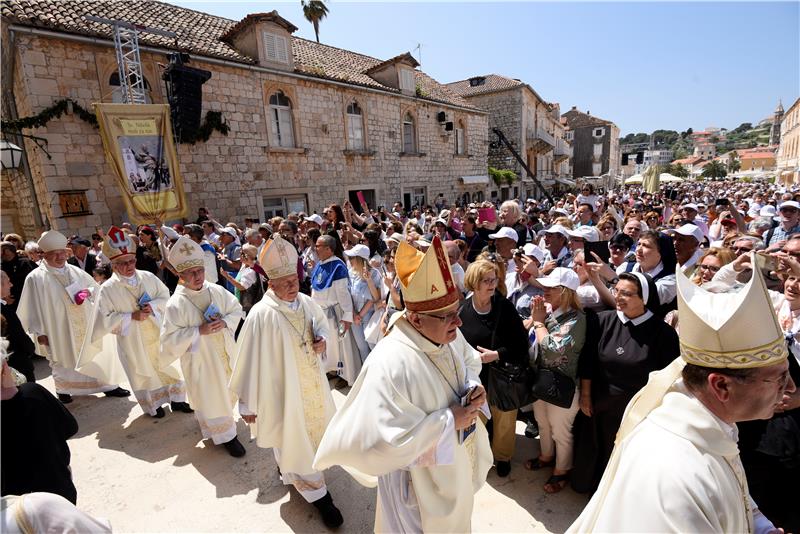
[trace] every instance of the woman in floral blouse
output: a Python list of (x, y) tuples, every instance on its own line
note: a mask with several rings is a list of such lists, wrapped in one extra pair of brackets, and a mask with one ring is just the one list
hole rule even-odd
[[(580, 283), (578, 276), (573, 270), (559, 267), (554, 269), (547, 277), (536, 279), (544, 288), (544, 297), (534, 297), (531, 306), (531, 317), (535, 334), (535, 343), (538, 350), (538, 367), (549, 369), (576, 381), (579, 356), (585, 341), (586, 329), (586, 320), (576, 291)], [(539, 426), (541, 451), (539, 457), (526, 462), (525, 468), (533, 470), (554, 466), (553, 474), (544, 485), (544, 490), (549, 493), (557, 493), (566, 486), (573, 461), (573, 447), (572, 424), (579, 408), (579, 393), (577, 387), (570, 408), (563, 408), (541, 400), (534, 401), (534, 415)], [(551, 312), (546, 311), (545, 303), (549, 305)]]

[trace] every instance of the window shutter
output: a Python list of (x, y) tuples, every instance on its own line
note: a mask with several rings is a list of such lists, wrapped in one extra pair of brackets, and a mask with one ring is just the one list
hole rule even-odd
[(268, 59), (275, 60), (277, 59), (276, 42), (276, 36), (272, 34), (268, 33), (264, 33), (264, 42), (266, 51), (266, 55)]
[(288, 50), (287, 41), (285, 37), (275, 36), (276, 50), (276, 59), (281, 62), (288, 63)]
[(280, 147), (293, 147), (295, 146), (293, 134), (293, 130), (291, 110), (287, 109), (279, 109), (278, 111), (280, 135)]
[(414, 147), (414, 128), (413, 124), (409, 123), (404, 123), (403, 128), (403, 151), (407, 153), (411, 153), (415, 152)]
[(464, 140), (464, 132), (463, 128), (457, 128), (456, 131), (456, 154), (460, 155), (465, 153)]
[(363, 149), (363, 129), (360, 115), (356, 115), (348, 114), (348, 148), (352, 150), (358, 150)]

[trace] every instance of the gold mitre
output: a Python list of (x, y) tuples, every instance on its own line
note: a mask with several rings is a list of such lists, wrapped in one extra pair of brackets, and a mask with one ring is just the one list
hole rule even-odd
[(679, 269), (676, 273), (678, 293), (678, 312), (680, 320), (680, 343), (681, 357), (688, 363), (704, 367), (723, 368), (752, 368), (773, 365), (787, 358), (786, 342), (773, 307), (759, 266), (760, 260), (756, 259), (756, 263), (750, 282), (736, 293), (712, 293), (692, 283)]
[(191, 268), (205, 266), (204, 256), (204, 252), (201, 246), (185, 235), (179, 238), (171, 248), (168, 257), (169, 263), (174, 267), (176, 271), (181, 272)]
[(402, 285), (404, 302), (408, 311), (423, 312), (430, 312), (445, 308), (459, 301), (459, 294), (454, 281), (448, 256), (443, 247), (440, 239), (437, 235), (425, 253), (421, 252), (405, 242), (400, 243), (396, 252), (395, 263), (396, 272)]
[(276, 234), (271, 240), (267, 241), (259, 255), (259, 263), (264, 270), (268, 278), (272, 280), (294, 274), (297, 275), (297, 271), (298, 253), (294, 246), (279, 235)]

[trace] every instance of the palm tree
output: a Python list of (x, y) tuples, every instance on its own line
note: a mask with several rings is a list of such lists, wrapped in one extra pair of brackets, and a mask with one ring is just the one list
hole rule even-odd
[(317, 42), (319, 43), (319, 25), (321, 20), (326, 17), (329, 11), (323, 0), (301, 0), (304, 16), (308, 21), (312, 23), (314, 28)]
[(674, 176), (678, 177), (685, 178), (689, 176), (689, 171), (683, 165), (678, 163), (679, 164), (670, 164), (668, 172)]
[(739, 171), (741, 167), (740, 161), (737, 159), (732, 159), (728, 164), (727, 168), (729, 172), (734, 173)]
[(719, 178), (723, 178), (727, 175), (727, 171), (724, 164), (716, 160), (712, 160), (703, 167), (702, 176), (705, 177), (714, 179)]

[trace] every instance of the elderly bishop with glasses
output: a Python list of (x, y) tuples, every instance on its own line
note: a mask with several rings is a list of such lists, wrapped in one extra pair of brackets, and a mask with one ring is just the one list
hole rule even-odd
[(479, 379), (481, 360), (459, 331), (459, 299), (447, 255), (438, 237), (434, 237), (432, 245), (424, 254), (403, 242), (399, 245), (395, 261), (397, 274), (402, 284), (406, 310), (392, 318), (389, 334), (378, 343), (365, 364), (345, 403), (329, 424), (316, 455), (315, 469), (341, 465), (367, 486), (377, 478), (378, 493), (375, 532), (470, 532), (474, 494), (484, 483), (493, 460), (486, 430), (478, 414), (487, 413), (486, 396)]

